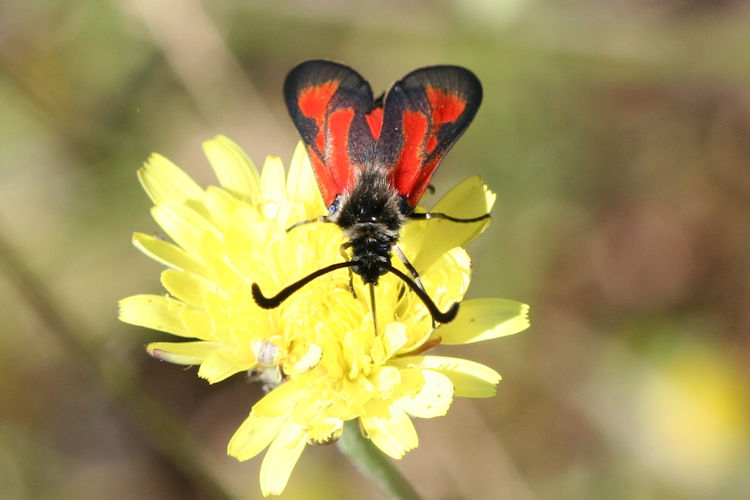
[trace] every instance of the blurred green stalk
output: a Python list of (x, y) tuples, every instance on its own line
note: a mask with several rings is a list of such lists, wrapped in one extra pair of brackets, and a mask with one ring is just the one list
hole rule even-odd
[(399, 472), (391, 461), (367, 439), (363, 436), (355, 419), (345, 423), (343, 432), (341, 437), (337, 442), (338, 447), (350, 460), (360, 472), (374, 482), (389, 497), (398, 500), (421, 500), (420, 496), (404, 476)]

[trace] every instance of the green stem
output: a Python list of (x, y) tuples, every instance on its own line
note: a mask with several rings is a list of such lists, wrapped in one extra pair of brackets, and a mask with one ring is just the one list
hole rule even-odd
[(105, 359), (98, 348), (86, 340), (96, 338), (94, 334), (88, 331), (83, 323), (72, 318), (73, 314), (64, 310), (44, 283), (25, 263), (21, 257), (0, 232), (0, 271), (6, 274), (20, 294), (61, 343), (73, 361), (72, 365), (82, 371), (85, 377), (94, 384), (98, 384), (103, 393), (112, 403), (121, 408), (140, 429), (147, 440), (164, 460), (169, 463), (205, 498), (231, 499), (232, 495), (218, 482), (203, 464), (197, 446), (184, 431), (184, 427), (154, 398), (145, 392), (131, 370)]
[(356, 420), (345, 422), (344, 430), (341, 437), (337, 443), (338, 447), (349, 459), (361, 473), (373, 481), (390, 498), (398, 500), (420, 500), (421, 498), (413, 487), (388, 458), (373, 445), (370, 440), (362, 436)]

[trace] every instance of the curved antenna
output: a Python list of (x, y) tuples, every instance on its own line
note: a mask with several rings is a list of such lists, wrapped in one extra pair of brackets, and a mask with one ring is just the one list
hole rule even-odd
[[(261, 307), (265, 309), (272, 309), (278, 307), (284, 300), (313, 280), (319, 277), (336, 270), (359, 265), (353, 261), (347, 261), (330, 265), (316, 271), (288, 286), (272, 297), (265, 297), (256, 282), (252, 284), (251, 289), (254, 300)], [(412, 291), (421, 299), (435, 321), (441, 323), (447, 323), (455, 319), (459, 308), (459, 302), (454, 302), (446, 312), (441, 312), (429, 295), (405, 274), (389, 264), (384, 264), (385, 269), (394, 274), (407, 284)], [(374, 294), (372, 289), (371, 299), (374, 299)], [(374, 300), (373, 301), (373, 315), (374, 313)]]
[(355, 262), (349, 261), (332, 264), (318, 270), (290, 285), (283, 289), (273, 297), (265, 297), (262, 293), (257, 283), (253, 283), (251, 289), (254, 300), (259, 306), (265, 309), (272, 309), (278, 307), (284, 300), (313, 280), (323, 275), (336, 270), (357, 265)]
[(427, 308), (434, 320), (440, 323), (447, 323), (451, 321), (456, 317), (459, 307), (459, 303), (457, 302), (453, 303), (448, 310), (444, 313), (439, 310), (434, 302), (427, 293), (405, 274), (387, 263), (384, 267), (390, 272), (394, 274), (407, 284), (416, 295), (420, 298)]

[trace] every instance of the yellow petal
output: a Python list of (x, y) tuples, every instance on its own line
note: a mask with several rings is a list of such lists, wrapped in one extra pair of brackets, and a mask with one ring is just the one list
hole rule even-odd
[(209, 340), (218, 340), (217, 338), (212, 318), (208, 315), (204, 309), (185, 308), (179, 312), (179, 317), (188, 332), (188, 336)]
[(416, 431), (408, 415), (401, 409), (390, 406), (390, 418), (387, 419), (383, 418), (366, 416), (359, 418), (366, 433), (374, 444), (383, 452), (393, 458), (398, 459), (402, 458), (404, 454), (418, 446), (418, 439)]
[[(391, 418), (391, 407), (394, 401), (379, 399), (371, 399), (366, 401), (361, 412), (361, 414), (366, 416), (368, 418), (376, 418), (382, 420), (387, 420)], [(354, 388), (355, 391), (358, 388)]]
[(404, 323), (396, 322), (391, 322), (386, 325), (383, 337), (384, 352), (385, 360), (390, 358), (408, 342), (409, 338)]
[(153, 236), (142, 233), (134, 233), (132, 240), (135, 247), (148, 256), (165, 265), (174, 268), (192, 272), (205, 277), (205, 268), (201, 263), (190, 256), (181, 248), (176, 245)]
[(446, 193), (435, 205), (432, 210), (437, 212), (445, 213), (454, 217), (463, 218), (470, 218), (485, 214), (490, 212), (495, 202), (496, 196), (486, 185), (479, 176), (473, 176), (466, 179)]
[(436, 356), (410, 356), (396, 359), (392, 361), (393, 364), (407, 368), (418, 368), (432, 370), (441, 373), (450, 379), (454, 387), (454, 396), (459, 397), (485, 398), (494, 396), (496, 392), (496, 387), (501, 378), (495, 370), (482, 364), (459, 358)]
[(529, 327), (528, 311), (530, 306), (515, 301), (503, 299), (485, 298), (464, 301), (461, 305), (457, 317), (450, 323), (442, 325), (435, 331), (434, 335), (440, 337), (443, 344), (452, 345), (477, 342), (517, 333)]
[(257, 201), (260, 196), (260, 180), (256, 167), (242, 149), (235, 143), (226, 137), (221, 135), (203, 143), (203, 149), (221, 185), (228, 190), (251, 202)]
[(241, 461), (247, 460), (255, 456), (268, 446), (277, 435), (288, 418), (287, 414), (271, 418), (259, 417), (251, 413), (243, 422), (234, 434), (228, 444), (227, 453)]
[[(245, 295), (246, 297), (250, 297), (249, 292), (250, 283), (233, 268), (223, 260), (218, 260), (214, 262), (214, 271), (216, 283), (220, 289), (226, 292), (232, 292), (240, 296)], [(248, 294), (242, 294), (241, 291), (243, 288), (248, 289)]]
[[(287, 194), (290, 199), (305, 202), (318, 202), (322, 201), (308, 156), (303, 143), (299, 142), (296, 147), (291, 160), (287, 177)], [(325, 208), (321, 202), (321, 215)]]
[(230, 352), (226, 351), (219, 351), (210, 355), (201, 363), (198, 375), (212, 384), (223, 380), (237, 373), (251, 369), (257, 364), (252, 360), (245, 360), (239, 359)]
[(260, 417), (273, 417), (285, 414), (289, 414), (294, 408), (299, 394), (305, 394), (309, 388), (304, 384), (304, 379), (301, 377), (283, 383), (267, 394), (257, 402), (253, 408), (253, 413)]
[(241, 206), (247, 206), (237, 198), (224, 189), (213, 186), (209, 186), (206, 190), (205, 194), (203, 198), (203, 203), (214, 225), (221, 230), (227, 229), (234, 220), (235, 213), (239, 210)]
[(216, 231), (215, 227), (199, 213), (185, 205), (168, 201), (156, 206), (152, 210), (152, 216), (168, 235), (191, 256), (197, 256), (202, 234), (207, 231)]
[(162, 331), (175, 335), (185, 337), (193, 337), (180, 319), (180, 312), (189, 307), (183, 303), (165, 296), (143, 294), (132, 296), (119, 301), (119, 319), (124, 322), (135, 325)]
[(155, 342), (147, 345), (147, 350), (148, 354), (157, 359), (177, 364), (186, 365), (198, 365), (203, 362), (206, 357), (218, 351), (226, 349), (224, 345), (215, 342), (199, 341), (193, 342)]
[[(323, 353), (321, 347), (313, 343), (305, 344), (306, 349), (303, 350), (303, 354), (297, 357), (295, 356), (293, 365), (289, 368), (289, 373), (298, 374), (306, 371), (314, 367), (320, 360)], [(298, 354), (295, 349), (294, 355)]]
[(199, 200), (202, 196), (203, 190), (184, 172), (166, 158), (158, 154), (152, 154), (145, 164), (138, 172), (138, 177), (144, 189), (155, 204), (161, 203), (167, 200), (174, 200), (180, 202), (188, 200)]
[(215, 293), (215, 284), (193, 273), (171, 269), (162, 272), (161, 279), (162, 284), (169, 293), (178, 299), (188, 304), (198, 307), (203, 307), (205, 304), (204, 297), (207, 292)]
[[(467, 290), (471, 279), (471, 260), (466, 250), (460, 247), (454, 247), (437, 258), (424, 275), (425, 286), (430, 296), (437, 304), (446, 308), (456, 301), (460, 301)], [(433, 283), (438, 285), (435, 290)]]
[(260, 471), (260, 483), (261, 491), (264, 496), (282, 494), (292, 471), (305, 447), (307, 440), (304, 426), (288, 421), (279, 432), (271, 444), (263, 460)]
[(373, 385), (375, 390), (384, 398), (389, 398), (396, 389), (396, 387), (401, 381), (401, 375), (399, 370), (391, 366), (381, 366), (376, 368), (368, 379)]
[(211, 273), (211, 279), (215, 279), (215, 268), (218, 263), (223, 261), (225, 254), (225, 245), (218, 235), (212, 232), (205, 231), (200, 237), (198, 253), (205, 264)]
[[(472, 223), (459, 223), (441, 219), (433, 219), (424, 221), (416, 221), (406, 224), (402, 232), (402, 239), (406, 247), (419, 249), (419, 254), (411, 261), (416, 269), (426, 269), (442, 254), (454, 247), (465, 245), (483, 231), (489, 223), (489, 219)], [(467, 179), (447, 193), (430, 211), (438, 213), (444, 213), (450, 216), (460, 218), (473, 218), (490, 212), (495, 197), (478, 176), (474, 176)]]
[(260, 176), (261, 188), (264, 204), (263, 215), (268, 219), (275, 219), (279, 211), (286, 201), (285, 184), (285, 174), (283, 164), (280, 158), (268, 156), (265, 161)]
[(422, 388), (416, 395), (403, 398), (397, 401), (398, 406), (412, 416), (423, 418), (431, 418), (445, 415), (450, 407), (453, 398), (454, 388), (452, 381), (444, 375), (434, 371), (428, 370), (422, 370), (422, 374), (424, 381)]
[[(424, 370), (413, 368), (405, 368), (399, 367), (395, 370), (399, 373), (401, 379), (398, 385), (394, 400), (404, 397), (413, 397), (419, 393), (424, 387), (425, 381)], [(390, 366), (392, 369), (396, 367)]]

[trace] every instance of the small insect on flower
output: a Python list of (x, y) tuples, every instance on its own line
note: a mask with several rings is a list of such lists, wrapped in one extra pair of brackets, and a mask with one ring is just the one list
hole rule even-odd
[[(415, 70), (396, 82), (384, 96), (374, 100), (370, 84), (351, 68), (331, 61), (311, 60), (300, 64), (289, 73), (284, 84), (284, 94), (290, 115), (306, 146), (324, 202), (330, 214), (293, 224), (288, 230), (310, 222), (327, 222), (339, 225), (348, 241), (340, 249), (345, 261), (326, 266), (288, 286), (272, 297), (265, 297), (257, 284), (253, 284), (252, 295), (261, 308), (276, 308), (288, 297), (314, 279), (338, 269), (347, 268), (360, 276), (369, 289), (374, 318), (374, 287), (383, 273), (392, 272), (418, 295), (436, 322), (445, 323), (452, 321), (458, 312), (458, 303), (453, 303), (446, 312), (440, 311), (423, 287), (417, 271), (397, 244), (401, 227), (406, 221), (439, 218), (459, 223), (477, 222), (489, 218), (489, 213), (470, 218), (456, 218), (444, 213), (416, 212), (415, 208), (441, 159), (469, 125), (477, 111), (482, 99), (482, 87), (476, 76), (465, 68), (454, 66), (432, 66)], [(412, 278), (390, 264), (392, 251), (400, 258)]]

